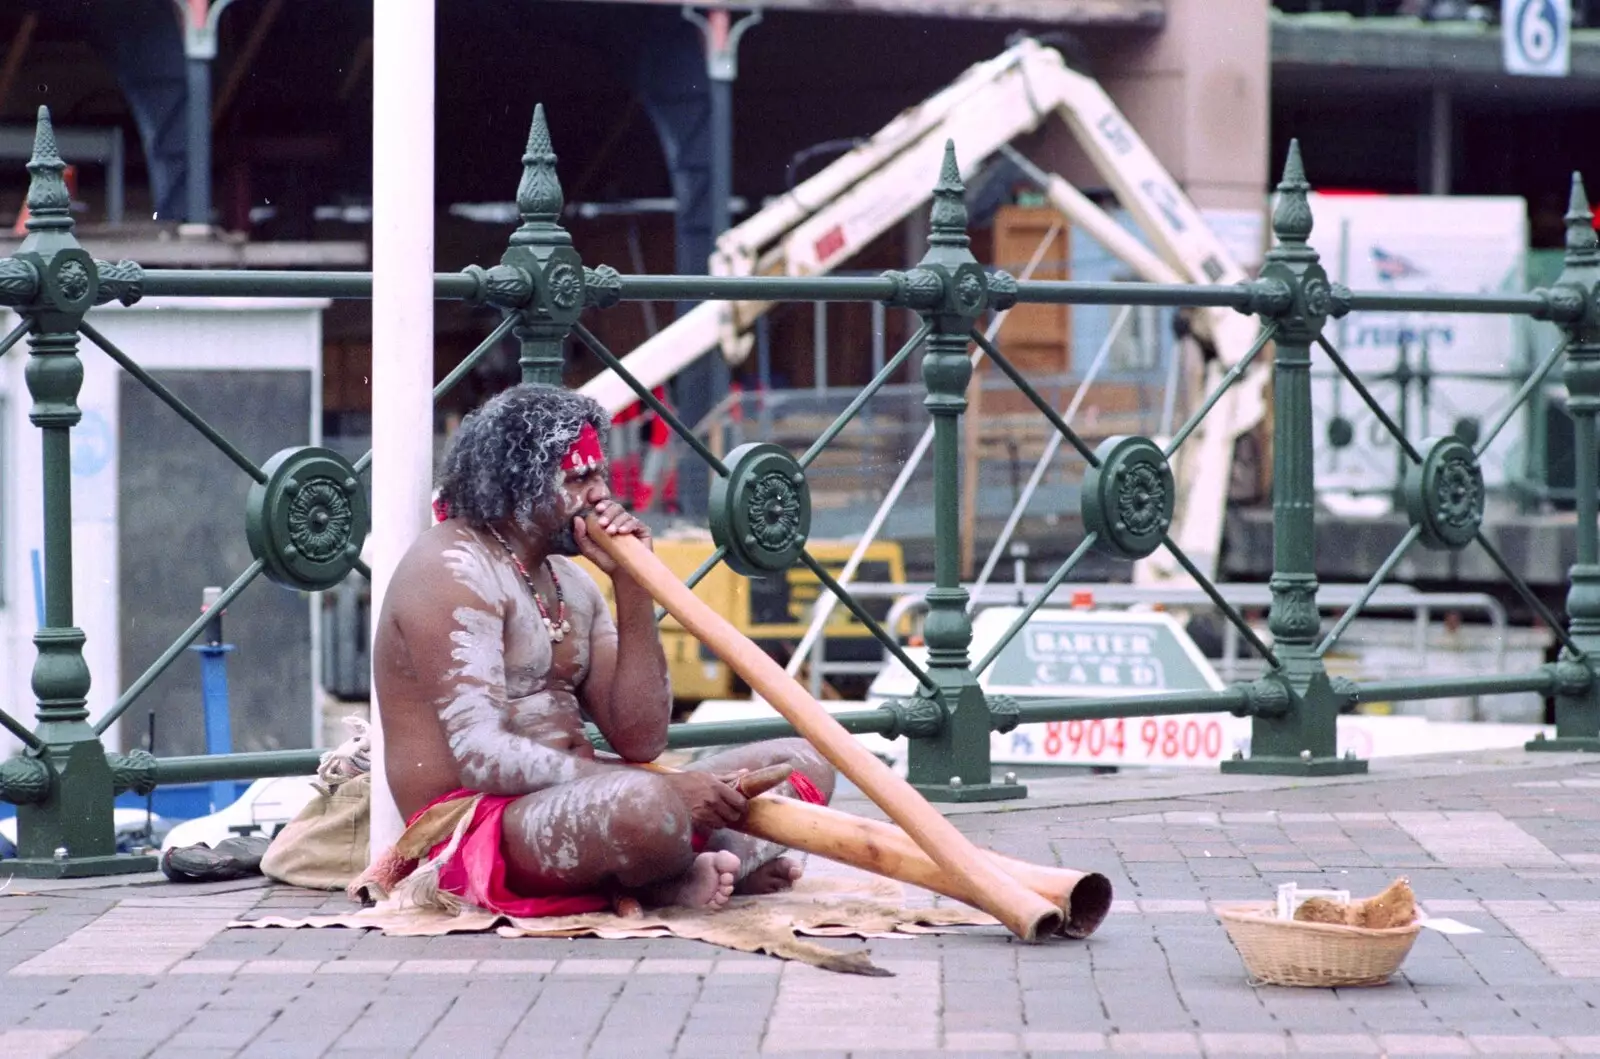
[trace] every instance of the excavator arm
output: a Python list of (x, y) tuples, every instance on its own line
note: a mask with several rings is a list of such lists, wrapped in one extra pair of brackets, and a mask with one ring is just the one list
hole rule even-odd
[[(974, 66), (945, 89), (895, 118), (877, 134), (720, 237), (710, 261), (711, 274), (812, 276), (827, 273), (925, 204), (947, 140), (954, 140), (964, 176), (969, 178), (994, 154), (1017, 138), (1033, 131), (1054, 113), (1067, 123), (1089, 158), (1149, 239), (1153, 252), (1062, 178), (1025, 165), (1054, 206), (1150, 283), (1232, 284), (1248, 278), (1097, 82), (1068, 68), (1058, 52), (1026, 38), (995, 58)], [(1180, 491), (1172, 536), (1208, 576), (1215, 575), (1234, 440), (1263, 418), (1266, 371), (1256, 364), (1227, 393), (1180, 451), (1174, 468)], [(701, 304), (637, 347), (623, 362), (645, 386), (656, 386), (716, 347), (732, 363), (742, 362), (751, 348), (750, 329), (771, 303), (714, 301)], [(1218, 350), (1208, 385), (1245, 356), (1255, 339), (1256, 323), (1232, 310), (1202, 310), (1194, 323)], [(608, 369), (582, 388), (614, 414), (635, 400), (632, 390)], [(1136, 568), (1136, 581), (1151, 583), (1188, 577), (1161, 551)]]

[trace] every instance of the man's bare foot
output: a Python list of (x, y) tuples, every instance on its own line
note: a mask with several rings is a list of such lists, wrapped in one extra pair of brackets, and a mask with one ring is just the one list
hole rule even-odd
[(700, 852), (685, 873), (677, 878), (651, 888), (647, 897), (649, 903), (659, 906), (673, 906), (694, 909), (718, 910), (726, 906), (734, 891), (735, 878), (740, 866), (738, 856), (728, 851)]
[(803, 873), (799, 864), (785, 857), (777, 857), (751, 871), (735, 888), (737, 894), (766, 894), (790, 889)]

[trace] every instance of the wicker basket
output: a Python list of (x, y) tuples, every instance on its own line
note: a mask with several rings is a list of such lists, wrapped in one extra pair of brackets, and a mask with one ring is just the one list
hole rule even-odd
[(1219, 906), (1217, 912), (1253, 980), (1260, 984), (1317, 987), (1346, 987), (1384, 984), (1406, 958), (1421, 928), (1418, 921), (1404, 927), (1377, 929), (1277, 919), (1275, 905), (1266, 903)]

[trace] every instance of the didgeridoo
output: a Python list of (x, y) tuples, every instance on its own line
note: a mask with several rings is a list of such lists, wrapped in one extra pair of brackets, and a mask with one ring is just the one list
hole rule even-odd
[(965, 888), (973, 905), (994, 916), (1018, 937), (1031, 942), (1059, 932), (1065, 919), (1060, 908), (1011, 877), (986, 858), (949, 821), (852, 736), (765, 653), (692, 592), (650, 549), (632, 535), (611, 535), (591, 512), (586, 519), (587, 535), (694, 636), (706, 645), (878, 806), (952, 879)]
[[(976, 907), (982, 907), (961, 881), (948, 875), (899, 828), (879, 821), (861, 818), (835, 809), (775, 795), (753, 797), (749, 791), (777, 785), (765, 783), (767, 768), (743, 778), (762, 777), (760, 782), (739, 784), (749, 799), (745, 819), (731, 828), (774, 843), (927, 889)], [(1060, 909), (1064, 920), (1057, 933), (1079, 940), (1093, 934), (1111, 908), (1112, 884), (1101, 874), (1039, 866), (980, 848), (978, 852), (998, 868)], [(651, 763), (642, 767), (664, 774), (675, 770)]]
[[(943, 870), (899, 828), (826, 807), (768, 794), (749, 801), (746, 817), (735, 829), (763, 839), (927, 889), (975, 907), (984, 908), (981, 892), (972, 891), (964, 880)], [(977, 848), (978, 855), (1001, 874), (1055, 907), (1061, 916), (1053, 932), (1071, 938), (1086, 938), (1098, 927), (1111, 907), (1112, 886), (1102, 874), (1042, 867)]]

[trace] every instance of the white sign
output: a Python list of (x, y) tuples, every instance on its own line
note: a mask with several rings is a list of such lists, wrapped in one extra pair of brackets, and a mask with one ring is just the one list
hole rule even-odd
[[(1225, 686), (1179, 622), (1167, 613), (1042, 609), (978, 681), (988, 695), (1005, 694), (1020, 699), (1108, 699), (1134, 694), (1220, 690)], [(991, 760), (996, 764), (1186, 767), (1214, 768), (1237, 753), (1250, 756), (1253, 721), (1226, 713), (1191, 713), (1178, 715), (1028, 723), (1008, 732), (991, 732)], [(1455, 753), (1519, 747), (1539, 733), (1554, 734), (1550, 726), (1478, 723), (1437, 723), (1420, 716), (1372, 716), (1348, 714), (1338, 717), (1336, 754), (1367, 759), (1429, 753)], [(916, 694), (917, 681), (898, 661), (890, 660), (871, 684), (865, 705), (831, 701), (823, 705), (832, 712), (845, 712)], [(999, 607), (982, 610), (973, 619), (972, 658), (983, 658), (1020, 612), (1020, 608)], [(703, 722), (772, 716), (771, 708), (762, 703), (703, 703), (690, 722)], [(1086, 680), (1077, 683), (1069, 667), (1064, 680), (1059, 666), (1063, 627), (1078, 626), (1090, 642), (1068, 644), (1084, 666)], [(907, 740), (860, 735), (861, 741), (904, 771)], [(1152, 688), (1122, 677), (1139, 667), (1125, 665), (1134, 656), (1148, 663), (1160, 661), (1159, 679)], [(1042, 643), (1032, 634), (1045, 632), (1055, 647), (1048, 667), (1032, 670), (1022, 663), (1036, 659)], [(926, 664), (927, 648), (911, 646), (905, 652), (918, 665)], [(1100, 662), (1117, 662), (1101, 680)], [(1007, 669), (1030, 679), (1007, 678)]]
[[(1250, 756), (1252, 720), (1223, 713), (1028, 724), (1007, 733), (991, 733), (991, 760), (998, 764), (1049, 764), (1170, 767), (1193, 766), (1214, 768), (1237, 752)], [(1433, 722), (1424, 717), (1343, 714), (1336, 721), (1336, 756), (1352, 754), (1363, 760), (1423, 754), (1471, 753), (1483, 749), (1517, 749), (1541, 732), (1553, 738), (1554, 726), (1476, 722)]]
[(1528, 76), (1565, 77), (1569, 74), (1571, 33), (1570, 0), (1502, 0), (1503, 63), (1507, 74)]
[[(1163, 612), (1073, 611), (1044, 609), (1034, 615), (1025, 629), (1002, 653), (980, 682), (988, 693), (1028, 698), (1092, 698), (1223, 689), (1223, 682), (1178, 621)], [(1033, 723), (991, 736), (991, 760), (1003, 763), (1054, 763), (1087, 765), (1215, 765), (1249, 742), (1250, 721), (1225, 714), (1199, 713), (1157, 717)], [(1021, 608), (992, 608), (979, 613), (974, 622), (974, 657), (987, 651), (1021, 613)]]
[[(1041, 609), (979, 679), (987, 694), (1006, 694), (1022, 699), (1055, 698), (1110, 698), (1136, 695), (1223, 689), (1224, 684), (1182, 626), (1168, 613)], [(1031, 723), (991, 736), (991, 759), (997, 763), (1100, 765), (1180, 765), (1213, 766), (1248, 747), (1251, 721), (1226, 714), (1199, 713), (1158, 717)], [(972, 658), (984, 656), (1022, 612), (1022, 608), (995, 607), (980, 611), (973, 620)], [(873, 683), (868, 699), (907, 697), (916, 691), (916, 681), (897, 663), (890, 663)], [(925, 657), (925, 649), (911, 647), (907, 653), (920, 664)]]
[[(996, 764), (1197, 767), (1214, 769), (1236, 751), (1250, 755), (1252, 720), (1225, 714), (1168, 716), (1025, 724), (1008, 733), (991, 733), (991, 760)], [(1473, 722), (1435, 722), (1420, 716), (1375, 716), (1348, 714), (1337, 717), (1336, 755), (1351, 753), (1364, 760), (1428, 754), (1460, 754), (1492, 749), (1517, 749), (1541, 733), (1554, 737), (1554, 726)], [(688, 718), (691, 724), (767, 719), (777, 716), (771, 706), (758, 699), (746, 700), (707, 700)], [(894, 662), (884, 672), (895, 672), (890, 693), (876, 686), (865, 703), (830, 699), (819, 704), (830, 714), (856, 712), (911, 693), (916, 683)], [(908, 739), (889, 740), (875, 734), (855, 737), (868, 750), (888, 761), (899, 775), (906, 775)], [(925, 647), (907, 649), (917, 663), (925, 661)]]
[(991, 734), (991, 759), (997, 763), (1123, 766), (1215, 766), (1249, 746), (1251, 721), (1226, 714), (1187, 714), (1183, 715), (1024, 724), (1010, 732)]
[[(1522, 290), (1528, 234), (1527, 204), (1517, 197), (1311, 195), (1316, 225), (1310, 238), (1331, 278), (1355, 290), (1417, 294), (1443, 292), (1491, 293)], [(1368, 310), (1327, 322), (1324, 334), (1391, 417), (1405, 424), (1412, 443), (1453, 432), (1458, 421), (1471, 418), (1486, 428), (1513, 397), (1527, 367), (1516, 320), (1503, 315)], [(1317, 487), (1380, 494), (1393, 486), (1399, 455), (1386, 429), (1319, 351), (1312, 358)], [(1501, 487), (1526, 441), (1521, 417), (1509, 423), (1483, 457), (1483, 473), (1490, 488)], [(1406, 389), (1406, 414), (1400, 416), (1400, 387), (1392, 378), (1403, 352), (1413, 373), (1420, 368), (1424, 348), (1434, 376), (1424, 403), (1421, 385), (1414, 380)], [(1354, 428), (1352, 445), (1333, 446), (1327, 429), (1337, 415)], [(1482, 377), (1504, 371), (1504, 379)]]
[[(1026, 627), (1011, 639), (982, 677), (982, 685), (988, 693), (1038, 697), (1095, 697), (1222, 689), (1223, 683), (1183, 628), (1170, 614), (1044, 609), (1032, 615)], [(1023, 613), (1022, 608), (998, 607), (981, 611), (974, 622), (974, 650), (986, 653)]]

